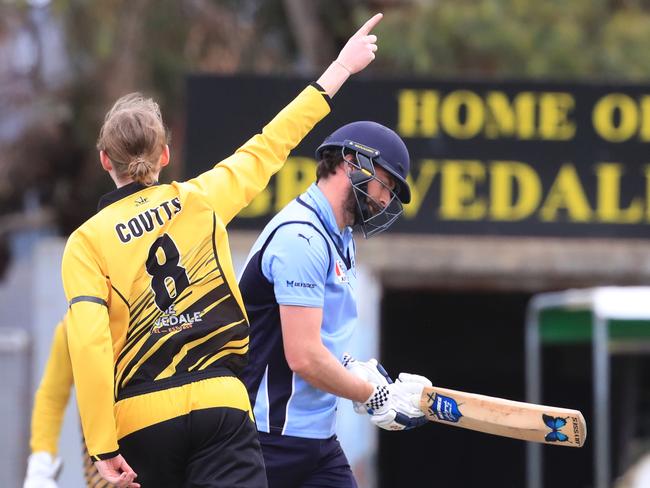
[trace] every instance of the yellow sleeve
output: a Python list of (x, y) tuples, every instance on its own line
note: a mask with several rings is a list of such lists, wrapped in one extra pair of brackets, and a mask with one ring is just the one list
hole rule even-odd
[(64, 415), (73, 381), (72, 373), (64, 323), (60, 322), (56, 327), (44, 373), (36, 393), (32, 415), (30, 445), (32, 452), (45, 451), (55, 456), (58, 450), (58, 442)]
[(185, 183), (192, 186), (191, 190), (203, 193), (225, 225), (258, 194), (266, 187), (272, 175), (281, 169), (290, 152), (330, 110), (328, 97), (318, 85), (314, 84), (307, 87), (263, 128), (262, 133), (254, 136), (241, 147), (231, 156), (219, 163), (212, 169)]
[(114, 384), (113, 367), (114, 361), (108, 311), (109, 284), (89, 239), (78, 230), (70, 236), (63, 255), (62, 270), (63, 284), (69, 307), (66, 319), (68, 342), (80, 416), (85, 440), (89, 453), (94, 460), (111, 458), (117, 454), (118, 448), (116, 429), (113, 411), (114, 400), (113, 389)]

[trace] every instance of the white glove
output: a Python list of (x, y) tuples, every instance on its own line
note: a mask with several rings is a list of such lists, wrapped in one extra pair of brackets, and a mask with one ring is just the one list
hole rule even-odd
[[(412, 382), (421, 384), (423, 387), (426, 386), (431, 387), (432, 383), (429, 379), (421, 375), (414, 374), (402, 372), (398, 376), (398, 381), (406, 383)], [(419, 406), (419, 397), (417, 405)]]
[(24, 481), (23, 488), (57, 488), (56, 479), (62, 466), (62, 460), (58, 457), (53, 457), (49, 452), (39, 451), (31, 454), (28, 459), (27, 475)]
[(421, 426), (427, 423), (427, 419), (419, 408), (419, 402), (424, 386), (431, 386), (431, 382), (423, 376), (406, 373), (400, 373), (397, 382), (387, 385), (376, 385), (375, 390), (365, 404), (370, 414), (370, 422), (385, 430), (406, 430)]
[[(348, 353), (344, 353), (342, 362), (344, 367), (352, 374), (368, 382), (378, 385), (387, 385), (394, 382), (380, 363), (374, 358), (366, 362), (356, 360)], [(367, 409), (364, 403), (353, 401), (353, 405), (354, 411), (358, 414), (364, 415), (368, 413)]]

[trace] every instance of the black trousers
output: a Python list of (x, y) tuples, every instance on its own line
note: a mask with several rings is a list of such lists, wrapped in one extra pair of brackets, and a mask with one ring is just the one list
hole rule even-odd
[(258, 432), (264, 456), (268, 481), (270, 488), (358, 488), (348, 461), (342, 449), (336, 436), (325, 439), (314, 439), (280, 435)]
[(188, 414), (155, 424), (127, 435), (119, 441), (121, 454), (138, 475), (136, 481), (144, 488), (267, 488), (267, 483), (262, 454), (255, 425), (246, 411), (228, 407), (214, 407), (193, 411)]

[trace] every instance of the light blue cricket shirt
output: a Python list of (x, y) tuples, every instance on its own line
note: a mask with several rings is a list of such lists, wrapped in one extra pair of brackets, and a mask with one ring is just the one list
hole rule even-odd
[(284, 354), (279, 313), (279, 304), (323, 308), (321, 335), (322, 343), (337, 359), (341, 358), (347, 347), (357, 321), (357, 311), (355, 299), (356, 274), (355, 263), (355, 247), (351, 227), (339, 232), (331, 206), (316, 184), (312, 184), (307, 191), (290, 203), (269, 222), (255, 243), (249, 255), (240, 280), (240, 287), (251, 326), (250, 333), (249, 365), (245, 368), (242, 377), (248, 389), (259, 431), (293, 436), (322, 439), (330, 437), (335, 434), (335, 413), (338, 401), (336, 396), (314, 388), (288, 368)]

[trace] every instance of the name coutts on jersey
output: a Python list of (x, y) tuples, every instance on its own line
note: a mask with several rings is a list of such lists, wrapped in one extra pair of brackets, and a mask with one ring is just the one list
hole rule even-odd
[[(131, 195), (115, 200), (108, 194), (107, 205), (97, 215), (95, 219), (113, 221), (111, 239), (99, 241), (107, 244), (105, 253), (121, 257), (108, 260), (107, 276), (110, 280), (112, 295), (110, 313), (112, 317), (129, 317), (124, 343), (115, 362), (115, 396), (119, 399), (164, 387), (185, 383), (190, 379), (218, 375), (224, 367), (236, 374), (241, 368), (248, 349), (248, 328), (245, 316), (233, 294), (221, 264), (223, 257), (218, 251), (219, 220), (214, 211), (191, 192), (180, 191), (184, 183), (146, 188), (134, 184)], [(183, 219), (176, 219), (183, 213), (188, 213)], [(178, 192), (179, 196), (168, 196)]]
[[(111, 456), (118, 447), (114, 410), (127, 405), (119, 400), (190, 384), (206, 378), (238, 375), (246, 362), (249, 344), (249, 326), (232, 264), (226, 226), (267, 184), (271, 175), (281, 167), (289, 152), (330, 109), (321, 89), (313, 86), (307, 88), (268, 124), (233, 154), (209, 170), (188, 181), (145, 187), (133, 182), (102, 197), (98, 213), (75, 231), (68, 240), (62, 262), (63, 283), (69, 307), (66, 317), (69, 349), (78, 391), (78, 404), (90, 456)], [(142, 413), (143, 422), (155, 421), (160, 411)]]

